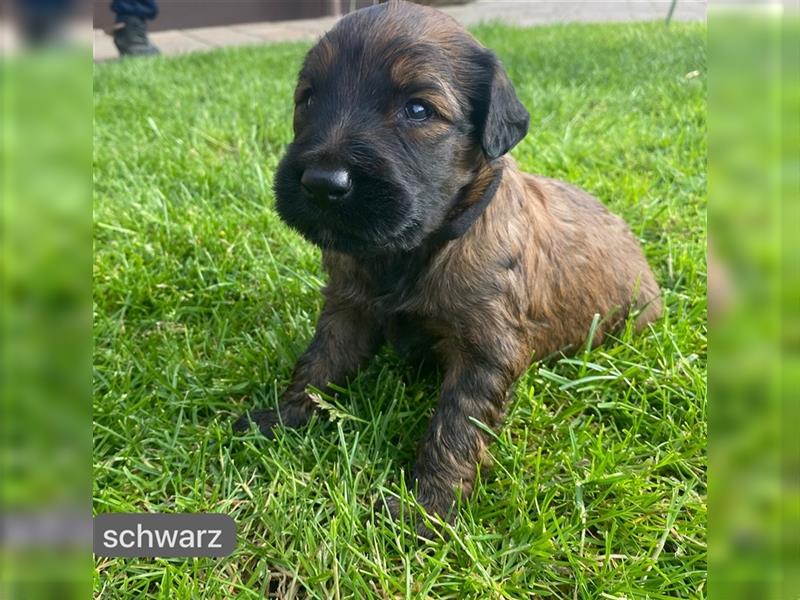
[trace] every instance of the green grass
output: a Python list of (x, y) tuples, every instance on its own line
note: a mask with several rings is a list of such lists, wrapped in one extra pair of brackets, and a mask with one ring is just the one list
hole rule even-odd
[(664, 290), (665, 317), (646, 332), (571, 358), (532, 366), (521, 381), (505, 426), (491, 450), (496, 467), (482, 478), (445, 539), (420, 543), (409, 531), (371, 512), (378, 494), (404, 493), (403, 482), (436, 399), (436, 381), (418, 379), (387, 349), (336, 398), (335, 418), (318, 417), (306, 430), (281, 433), (276, 440), (231, 436), (230, 423), (249, 406), (273, 404), (310, 337), (321, 305), (319, 252), (281, 224), (272, 207), (271, 176), (291, 133), (292, 88), (306, 44), (244, 48), (166, 59), (125, 61), (96, 67), (94, 324), (95, 338), (94, 511), (220, 511), (231, 515), (238, 523), (239, 547), (224, 560), (96, 559), (95, 594), (104, 598), (259, 598), (265, 596), (323, 598), (705, 598), (706, 564), (705, 30), (701, 25), (651, 23), (517, 29), (494, 25), (476, 28), (476, 36), (499, 53), (532, 117), (531, 134), (512, 152), (523, 169), (565, 179), (592, 192), (628, 221), (641, 242)]

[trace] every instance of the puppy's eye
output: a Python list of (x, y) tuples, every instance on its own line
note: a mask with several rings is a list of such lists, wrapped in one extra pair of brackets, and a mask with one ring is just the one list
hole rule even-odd
[(302, 93), (299, 98), (297, 102), (297, 107), (310, 107), (313, 103), (313, 90), (309, 88)]
[(426, 103), (423, 101), (415, 99), (411, 100), (405, 105), (404, 110), (405, 115), (409, 120), (416, 121), (424, 121), (430, 118), (433, 114), (432, 108)]

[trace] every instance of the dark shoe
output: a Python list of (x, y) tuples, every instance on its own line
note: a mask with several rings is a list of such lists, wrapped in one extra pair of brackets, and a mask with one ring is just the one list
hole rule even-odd
[(145, 21), (139, 17), (127, 16), (115, 24), (113, 32), (113, 36), (114, 42), (121, 56), (150, 56), (159, 54), (159, 50), (155, 46), (151, 44), (147, 36), (146, 25)]
[(20, 10), (18, 17), (18, 24), (23, 38), (28, 45), (38, 48), (43, 47), (57, 47), (64, 43), (64, 24), (68, 15), (59, 2), (18, 2)]

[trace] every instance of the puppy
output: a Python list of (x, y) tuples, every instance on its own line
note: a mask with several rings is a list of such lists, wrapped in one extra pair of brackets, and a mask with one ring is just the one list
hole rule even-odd
[[(238, 421), (237, 429), (247, 429), (251, 420), (269, 437), (276, 426), (304, 426), (317, 407), (306, 390), (344, 382), (387, 341), (410, 360), (439, 363), (443, 376), (438, 407), (419, 446), (412, 478), (417, 501), (430, 513), (450, 520), (457, 495), (469, 496), (490, 437), (475, 422), (498, 428), (514, 383), (533, 360), (582, 347), (596, 313), (602, 317), (592, 340), (597, 345), (633, 312), (637, 329), (660, 316), (660, 291), (637, 241), (623, 222), (589, 194), (569, 184), (520, 172), (508, 153), (527, 133), (529, 117), (498, 59), (451, 18), (435, 10), (401, 1), (358, 10), (344, 18), (307, 54), (295, 92), (294, 138), (277, 170), (274, 187), (281, 219), (319, 247), (329, 284), (324, 288), (325, 303), (313, 340), (295, 367), (293, 379), (276, 409), (255, 410)], [(396, 516), (400, 506), (390, 501), (389, 510)]]

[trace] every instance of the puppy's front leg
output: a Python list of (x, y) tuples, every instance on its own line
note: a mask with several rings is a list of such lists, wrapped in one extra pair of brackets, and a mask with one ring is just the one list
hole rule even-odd
[[(471, 419), (480, 422), (494, 430), (502, 423), (507, 399), (514, 382), (524, 369), (524, 362), (517, 360), (504, 360), (497, 355), (458, 353), (448, 361), (438, 406), (427, 431), (419, 446), (414, 471), (414, 484), (417, 501), (429, 512), (449, 521), (454, 517), (453, 510), (458, 490), (465, 499), (471, 492), (475, 481), (476, 469), (481, 462), (491, 437)], [(392, 500), (389, 507), (395, 518), (399, 510), (398, 502)], [(417, 530), (420, 535), (430, 535), (429, 531), (418, 521)]]
[(251, 420), (258, 425), (264, 435), (271, 438), (274, 434), (273, 428), (277, 425), (295, 428), (306, 424), (317, 407), (306, 391), (309, 386), (324, 390), (330, 383), (339, 384), (355, 373), (361, 364), (374, 355), (380, 345), (382, 338), (381, 329), (369, 313), (354, 306), (342, 305), (329, 300), (321, 313), (313, 340), (295, 366), (291, 383), (282, 396), (277, 409), (265, 409), (252, 411), (238, 420), (233, 429), (239, 431), (247, 430)]

